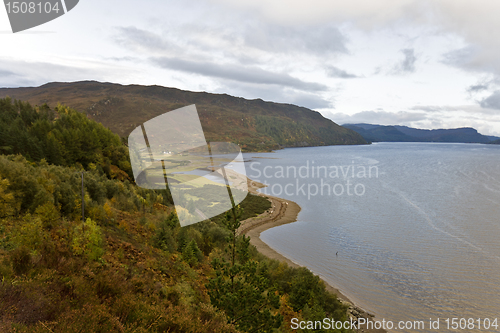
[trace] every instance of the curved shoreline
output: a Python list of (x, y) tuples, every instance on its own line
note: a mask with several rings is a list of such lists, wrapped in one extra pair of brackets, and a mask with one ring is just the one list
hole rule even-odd
[[(260, 235), (265, 230), (296, 221), (301, 208), (298, 204), (292, 201), (263, 194), (256, 191), (266, 186), (247, 178), (248, 190), (250, 193), (268, 198), (272, 204), (271, 209), (258, 216), (243, 221), (238, 233), (245, 234), (250, 237), (250, 243), (256, 247), (258, 251), (269, 258), (284, 262), (290, 266), (296, 268), (303, 267), (279, 253), (261, 240)], [(324, 283), (327, 291), (336, 294), (340, 302), (349, 306), (348, 313), (348, 317), (356, 320), (361, 317), (372, 321), (373, 315), (358, 307), (336, 288), (319, 276)], [(359, 331), (374, 333), (386, 333), (386, 331), (381, 329), (377, 330), (361, 329)]]

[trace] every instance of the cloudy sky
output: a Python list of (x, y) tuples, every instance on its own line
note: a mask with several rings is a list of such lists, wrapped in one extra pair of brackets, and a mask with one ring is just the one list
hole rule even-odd
[(189, 0), (177, 1), (83, 0), (71, 11), (56, 20), (24, 32), (12, 34), (5, 9), (0, 9), (0, 87), (38, 86), (53, 81), (95, 80), (125, 84), (160, 85), (194, 91), (205, 91), (300, 105), (316, 110), (339, 124), (361, 122), (384, 124), (400, 124), (423, 128), (475, 127), (483, 134), (500, 135), (500, 1), (494, 0), (376, 0), (323, 0), (296, 1), (292, 0)]

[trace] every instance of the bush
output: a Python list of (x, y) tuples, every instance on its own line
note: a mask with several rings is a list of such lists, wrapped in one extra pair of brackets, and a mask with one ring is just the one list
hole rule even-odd
[(112, 202), (114, 201), (115, 206), (117, 209), (129, 212), (132, 212), (137, 210), (137, 208), (133, 200), (122, 193), (120, 193), (114, 197), (113, 198)]
[(90, 219), (94, 221), (101, 222), (100, 224), (105, 223), (108, 221), (108, 215), (104, 207), (99, 205), (94, 201), (93, 201), (86, 207), (85, 208), (85, 215), (89, 217)]
[(12, 250), (15, 246), (11, 239), (11, 234), (5, 232), (6, 229), (4, 225), (0, 224), (0, 250), (8, 250), (6, 251)]
[(112, 316), (108, 311), (107, 307), (103, 304), (84, 304), (83, 309), (77, 309), (65, 312), (58, 320), (57, 327), (52, 330), (55, 333), (113, 333), (124, 332), (125, 330), (123, 326), (116, 317)]
[(104, 204), (104, 203), (107, 198), (107, 192), (106, 188), (102, 186), (102, 180), (101, 178), (101, 183), (99, 180), (95, 179), (96, 175), (91, 173), (89, 173), (85, 175), (84, 180), (84, 185), (92, 200), (97, 202), (100, 204)]
[(35, 213), (41, 220), (42, 222), (42, 226), (46, 229), (52, 229), (55, 225), (58, 219), (60, 218), (59, 209), (56, 208), (53, 203), (49, 202), (46, 202), (46, 203), (36, 208)]
[(0, 262), (0, 280), (9, 279), (12, 277), (13, 273), (13, 271), (11, 267), (11, 264), (7, 258), (5, 258), (1, 261)]
[(38, 251), (48, 236), (47, 232), (43, 228), (42, 220), (38, 216), (34, 217), (28, 214), (23, 217), (22, 222), (18, 224), (15, 230), (13, 231), (14, 235), (14, 241), (19, 245), (24, 246), (33, 251)]
[(27, 273), (31, 269), (32, 265), (32, 261), (30, 252), (28, 248), (24, 246), (21, 246), (12, 251), (10, 256), (13, 268), (16, 275), (22, 275)]
[(101, 230), (99, 226), (95, 222), (88, 217), (85, 222), (84, 226), (80, 225), (75, 228), (75, 234), (73, 238), (72, 247), (73, 253), (77, 255), (82, 255), (86, 256), (90, 260), (99, 260), (104, 253), (103, 244), (103, 240)]

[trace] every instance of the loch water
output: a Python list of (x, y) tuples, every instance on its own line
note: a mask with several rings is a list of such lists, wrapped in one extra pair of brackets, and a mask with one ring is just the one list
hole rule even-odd
[(500, 318), (500, 145), (439, 143), (377, 143), (363, 146), (337, 146), (285, 149), (270, 153), (245, 153), (247, 176), (269, 185), (263, 192), (297, 202), (302, 208), (297, 222), (270, 229), (261, 234), (261, 239), (278, 252), (299, 264), (307, 267), (339, 289), (355, 303), (382, 320), (398, 321), (440, 319), (440, 332), (447, 332), (445, 318)]

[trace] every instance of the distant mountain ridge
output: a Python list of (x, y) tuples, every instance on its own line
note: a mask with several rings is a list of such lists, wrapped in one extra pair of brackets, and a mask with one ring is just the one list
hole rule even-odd
[(371, 142), (441, 142), (464, 143), (492, 143), (496, 140), (500, 139), (499, 137), (481, 135), (476, 129), (468, 127), (452, 129), (436, 129), (432, 130), (411, 128), (411, 127), (395, 125), (389, 126), (360, 123), (358, 124), (345, 124), (342, 126), (351, 129), (361, 134), (366, 141)]
[(146, 121), (166, 112), (192, 104), (196, 105), (207, 140), (238, 143), (244, 151), (267, 151), (287, 147), (357, 144), (368, 143), (356, 132), (338, 125), (315, 111), (289, 104), (267, 102), (260, 99), (252, 100), (230, 96), (226, 94), (214, 94), (203, 92), (192, 92), (158, 86), (124, 85), (91, 81), (69, 83), (49, 83), (39, 87), (17, 88), (0, 88), (0, 98), (8, 96), (19, 100), (28, 101), (33, 105), (42, 105), (46, 103), (52, 108), (61, 103), (84, 113), (90, 118), (101, 123), (122, 137), (127, 137), (132, 130)]

